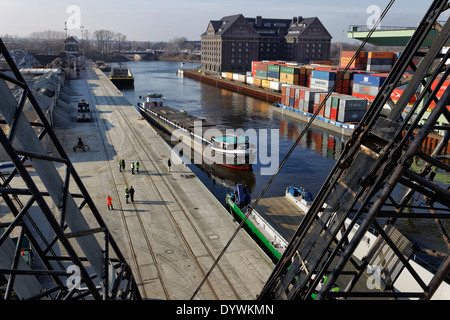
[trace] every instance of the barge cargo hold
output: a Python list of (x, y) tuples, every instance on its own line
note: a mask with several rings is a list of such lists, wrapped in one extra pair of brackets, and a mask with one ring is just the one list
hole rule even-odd
[(134, 87), (134, 77), (132, 74), (130, 69), (121, 65), (117, 67), (112, 68), (111, 72), (110, 77), (111, 82), (119, 89), (133, 89)]

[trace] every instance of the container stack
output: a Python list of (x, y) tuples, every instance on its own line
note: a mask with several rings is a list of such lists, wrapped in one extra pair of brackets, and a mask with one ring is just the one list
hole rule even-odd
[(252, 75), (253, 77), (257, 77), (261, 79), (266, 79), (267, 77), (267, 69), (268, 65), (266, 63), (257, 61), (253, 61), (255, 62), (252, 62)]
[(328, 92), (334, 86), (336, 77), (336, 72), (335, 72), (331, 70), (312, 70), (311, 76), (311, 80), (310, 88), (322, 90)]
[[(353, 69), (366, 70), (366, 68), (368, 60), (368, 52), (360, 52), (353, 62), (349, 67)], [(355, 53), (355, 51), (341, 51), (340, 67), (344, 69), (351, 60)]]
[(302, 86), (292, 85), (282, 85), (281, 103), (292, 108), (309, 113), (314, 113), (315, 99), (315, 95), (322, 93), (328, 93), (321, 90), (314, 89)]
[[(328, 93), (316, 93), (314, 97), (314, 109), (313, 111), (315, 115), (321, 105), (322, 104), (326, 97)], [(320, 116), (325, 117), (325, 114), (326, 106), (322, 106), (317, 115)], [(326, 104), (330, 104), (331, 101), (330, 98), (329, 98), (326, 103)]]
[(313, 114), (314, 113), (315, 97), (315, 96), (320, 94), (323, 93), (327, 93), (322, 90), (314, 89), (306, 87), (301, 87), (298, 89), (299, 109), (305, 112)]
[(280, 76), (279, 81), (285, 83), (289, 84), (298, 85), (299, 84), (300, 76), (300, 68), (296, 66), (290, 66), (286, 65), (284, 66), (280, 66)]
[(279, 81), (280, 79), (280, 66), (276, 64), (269, 64), (267, 67), (267, 80), (274, 81)]
[(333, 121), (344, 123), (356, 123), (360, 121), (367, 110), (368, 100), (348, 95), (333, 93), (329, 98), (325, 106), (324, 117)]
[(324, 114), (325, 118), (329, 119), (333, 121), (337, 121), (337, 117), (339, 108), (340, 97), (345, 95), (336, 93), (332, 93), (327, 102), (325, 106), (325, 109)]
[(352, 96), (345, 95), (339, 98), (339, 107), (337, 115), (337, 121), (344, 123), (359, 122), (363, 117), (367, 110), (367, 105), (368, 101), (366, 99), (356, 98)]
[[(352, 91), (352, 84), (354, 72), (348, 71), (344, 74), (344, 75), (341, 81), (338, 82), (336, 87), (335, 90), (336, 93), (346, 94), (350, 95)], [(336, 77), (336, 82), (339, 77), (341, 72), (341, 71), (338, 71)]]
[(319, 108), (325, 99), (328, 93), (320, 90), (301, 86), (282, 84), (282, 91), (281, 104), (302, 112), (316, 115), (323, 120), (344, 123), (356, 123), (360, 121), (367, 110), (368, 101), (365, 99), (343, 94), (336, 93), (332, 93), (324, 105), (319, 111)]
[(353, 78), (353, 82), (352, 95), (356, 97), (362, 98), (367, 100), (372, 101), (378, 93), (382, 85), (388, 76), (384, 75), (379, 75), (359, 74), (355, 74)]
[(366, 69), (367, 71), (384, 72), (389, 72), (392, 68), (394, 60), (394, 57), (395, 53), (393, 52), (368, 52), (367, 66)]

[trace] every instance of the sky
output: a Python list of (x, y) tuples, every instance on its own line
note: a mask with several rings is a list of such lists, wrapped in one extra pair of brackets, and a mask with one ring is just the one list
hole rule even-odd
[[(0, 0), (0, 36), (7, 35), (27, 36), (34, 32), (49, 30), (63, 31), (66, 23), (68, 35), (81, 38), (81, 25), (92, 35), (95, 30), (105, 29), (125, 34), (128, 40), (157, 42), (158, 41), (169, 41), (175, 38), (185, 37), (189, 40), (199, 40), (210, 20), (219, 20), (223, 17), (240, 13), (247, 17), (279, 18), (290, 19), (295, 16), (311, 17), (317, 16), (333, 37), (332, 41), (349, 41), (346, 32), (350, 25), (366, 25), (372, 21), (378, 12), (382, 12), (390, 0), (240, 0), (43, 0)], [(396, 0), (381, 26), (416, 26), (421, 20), (431, 4), (432, 0)]]

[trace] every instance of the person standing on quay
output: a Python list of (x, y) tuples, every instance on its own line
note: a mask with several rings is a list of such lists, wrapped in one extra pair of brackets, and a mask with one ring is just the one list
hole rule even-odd
[(136, 171), (138, 175), (139, 173), (140, 164), (139, 161), (136, 161)]
[(168, 172), (170, 172), (171, 166), (171, 161), (169, 157), (168, 162)]
[(119, 160), (118, 162), (119, 168), (119, 172), (122, 172), (122, 160)]
[(135, 191), (133, 187), (131, 185), (129, 191), (129, 192), (131, 200), (131, 202), (134, 202), (134, 195)]
[(107, 205), (109, 210), (114, 210), (113, 207), (112, 203), (112, 199), (109, 194), (106, 199), (107, 199)]
[(135, 165), (133, 160), (131, 163), (131, 169), (133, 175), (134, 173), (134, 171)]
[(128, 187), (125, 187), (125, 191), (126, 203), (128, 203), (128, 199), (130, 195), (130, 193)]
[(125, 161), (122, 157), (121, 161), (122, 167), (125, 172)]

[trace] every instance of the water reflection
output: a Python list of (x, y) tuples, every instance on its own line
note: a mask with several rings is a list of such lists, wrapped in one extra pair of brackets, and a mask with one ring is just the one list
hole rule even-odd
[[(337, 160), (341, 154), (345, 141), (340, 138), (335, 136), (332, 134), (313, 129), (310, 128), (305, 134), (297, 147), (298, 148), (304, 148), (313, 150), (325, 157), (331, 160)], [(280, 124), (280, 137), (283, 137), (291, 141), (296, 141), (306, 125), (297, 122), (289, 121), (282, 117), (279, 122)]]

